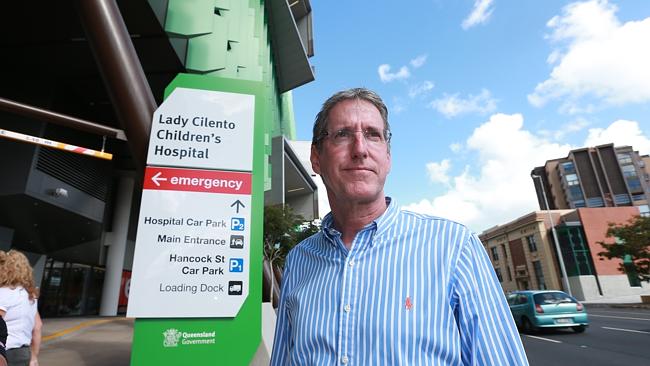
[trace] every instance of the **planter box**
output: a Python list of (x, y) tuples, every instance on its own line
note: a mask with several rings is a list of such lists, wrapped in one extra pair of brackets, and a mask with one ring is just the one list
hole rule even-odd
[(646, 304), (650, 304), (650, 295), (641, 295), (641, 302)]

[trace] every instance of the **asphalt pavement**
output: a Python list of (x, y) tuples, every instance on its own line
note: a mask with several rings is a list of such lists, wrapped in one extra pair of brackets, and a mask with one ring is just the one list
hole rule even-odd
[(603, 307), (587, 307), (590, 325), (584, 333), (579, 334), (569, 330), (543, 330), (531, 335), (522, 333), (522, 340), (529, 359), (530, 365), (573, 365), (605, 366), (618, 365), (650, 365), (650, 309), (629, 307), (625, 308)]
[[(589, 328), (581, 335), (570, 330), (544, 330), (532, 335), (520, 334), (531, 365), (572, 365), (606, 366), (617, 365), (650, 365), (650, 306), (638, 304), (588, 304), (587, 308), (590, 322)], [(44, 319), (43, 342), (39, 362), (41, 366), (117, 366), (129, 366), (134, 319), (122, 317), (74, 317)]]

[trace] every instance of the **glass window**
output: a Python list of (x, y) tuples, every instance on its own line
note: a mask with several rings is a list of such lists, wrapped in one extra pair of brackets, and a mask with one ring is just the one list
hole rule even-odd
[(524, 304), (528, 303), (528, 299), (526, 295), (519, 295), (517, 300), (517, 304)]
[(650, 206), (648, 205), (639, 205), (641, 206), (637, 206), (639, 211), (640, 215), (644, 217), (650, 217)]
[(621, 168), (624, 176), (627, 177), (636, 177), (637, 175), (637, 173), (634, 165), (622, 165)]
[(545, 282), (545, 280), (542, 267), (540, 261), (536, 261), (532, 262), (536, 279), (537, 279), (538, 286), (540, 290), (544, 290), (547, 289)]
[(506, 259), (508, 258), (507, 251), (505, 245), (502, 244), (501, 246), (504, 256), (505, 260)]
[(503, 282), (503, 280), (501, 272), (499, 268), (495, 268), (495, 272), (499, 281), (499, 282)]
[(577, 174), (567, 174), (565, 178), (567, 182), (567, 185), (571, 186), (575, 185), (579, 185)]
[(492, 247), (491, 249), (490, 247), (492, 259), (495, 261), (498, 261), (499, 257), (498, 255), (498, 251), (497, 247)]
[(576, 200), (572, 202), (575, 209), (576, 208), (586, 207), (585, 201), (583, 200)]
[(629, 153), (620, 153), (616, 155), (620, 164), (628, 164), (632, 163), (632, 159)]
[(562, 163), (561, 166), (566, 174), (569, 174), (575, 172), (575, 168), (573, 162), (564, 162), (566, 163)]
[(580, 186), (578, 185), (574, 185), (569, 187), (569, 197), (571, 201), (582, 200), (583, 200), (583, 194)]
[(574, 303), (577, 301), (563, 292), (547, 292), (545, 293), (539, 293), (534, 295), (533, 297), (536, 304), (544, 305), (564, 303)]
[(641, 191), (642, 188), (640, 180), (636, 177), (632, 177), (634, 178), (629, 178), (627, 179), (628, 187), (631, 190), (629, 191), (636, 192)]
[(537, 251), (536, 240), (534, 235), (529, 235), (531, 236), (527, 236), (526, 239), (530, 253), (535, 252)]

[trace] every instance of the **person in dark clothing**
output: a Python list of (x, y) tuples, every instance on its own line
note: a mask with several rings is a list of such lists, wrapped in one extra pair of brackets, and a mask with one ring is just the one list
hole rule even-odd
[(8, 334), (7, 331), (6, 323), (2, 317), (0, 317), (0, 366), (5, 366), (7, 365), (6, 356), (6, 351), (5, 346)]

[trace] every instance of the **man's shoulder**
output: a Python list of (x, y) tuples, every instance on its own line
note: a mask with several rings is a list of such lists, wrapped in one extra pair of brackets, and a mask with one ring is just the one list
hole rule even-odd
[(407, 219), (419, 221), (428, 221), (436, 224), (441, 225), (459, 230), (470, 232), (466, 225), (453, 220), (433, 215), (420, 213), (403, 209), (401, 209), (399, 213), (401, 219)]
[(308, 237), (297, 244), (288, 252), (288, 257), (307, 253), (308, 252), (312, 252), (322, 245), (322, 240), (324, 239), (322, 231), (318, 231), (318, 232)]

